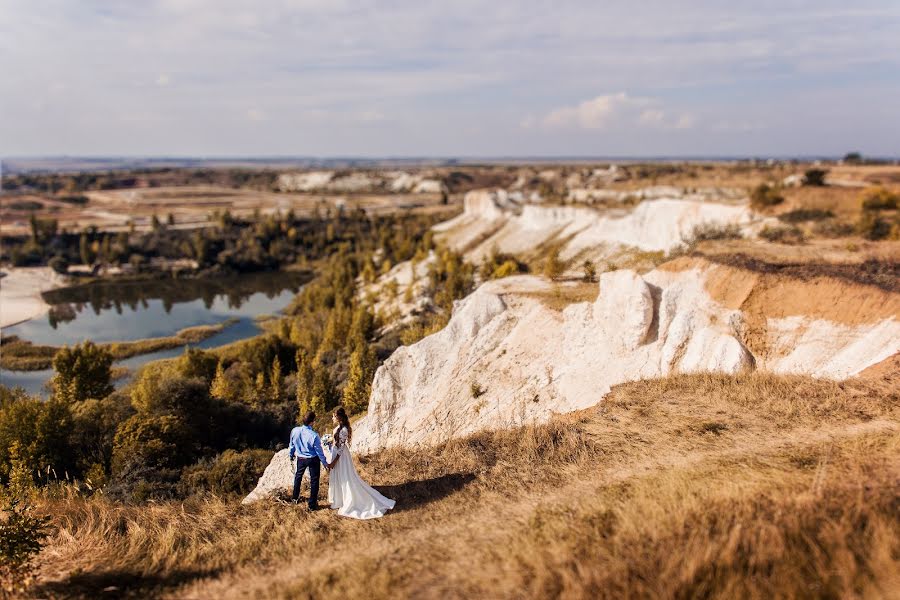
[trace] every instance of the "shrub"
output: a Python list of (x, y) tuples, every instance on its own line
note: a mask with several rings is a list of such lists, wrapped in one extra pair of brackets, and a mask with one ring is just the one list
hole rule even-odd
[(239, 452), (229, 449), (210, 460), (203, 461), (186, 469), (181, 478), (179, 486), (181, 494), (185, 496), (206, 492), (221, 494), (248, 494), (253, 488), (272, 458), (272, 451), (261, 449), (250, 449)]
[(554, 248), (544, 261), (543, 268), (543, 272), (544, 276), (550, 279), (555, 279), (561, 275), (565, 267), (564, 263), (559, 258), (559, 248)]
[(751, 195), (751, 206), (755, 209), (760, 210), (780, 204), (785, 200), (780, 192), (780, 188), (763, 183), (761, 183), (752, 190)]
[(49, 535), (49, 516), (32, 516), (30, 507), (13, 498), (4, 508), (4, 514), (0, 519), (0, 586), (4, 597), (22, 595), (34, 580), (34, 572), (33, 559), (42, 549), (44, 541)]
[(779, 215), (778, 219), (783, 222), (792, 224), (813, 221), (820, 221), (835, 217), (831, 210), (799, 208)]
[(470, 386), (470, 392), (473, 399), (476, 399), (485, 394), (486, 390), (482, 388), (478, 382), (473, 381)]
[(689, 246), (702, 241), (713, 240), (718, 240), (739, 239), (743, 237), (739, 226), (735, 224), (702, 223), (694, 228), (687, 242)]
[(818, 235), (825, 237), (832, 238), (846, 237), (854, 234), (856, 230), (853, 224), (839, 221), (835, 219), (827, 219), (817, 223), (813, 228), (813, 232)]
[(15, 464), (25, 465), (33, 476), (35, 468), (49, 468), (63, 472), (72, 466), (73, 449), (70, 445), (71, 416), (68, 405), (56, 400), (44, 401), (29, 397), (20, 391), (10, 392), (4, 388), (0, 388), (3, 392), (0, 398), (0, 481), (8, 481)]
[(64, 257), (60, 256), (55, 256), (48, 261), (48, 266), (54, 271), (59, 274), (66, 274), (68, 270), (69, 264), (68, 260)]
[(66, 195), (56, 198), (59, 200), (70, 204), (83, 205), (87, 204), (89, 200), (88, 196), (82, 195)]
[(875, 241), (888, 238), (891, 234), (892, 227), (889, 222), (875, 211), (867, 211), (862, 214), (857, 226), (857, 229), (860, 234), (867, 239)]
[(861, 203), (862, 209), (866, 211), (885, 210), (893, 210), (897, 209), (900, 202), (900, 194), (893, 193), (884, 187), (878, 187), (866, 191), (863, 195)]
[(593, 262), (589, 260), (585, 260), (582, 265), (583, 275), (583, 280), (587, 283), (595, 282), (597, 270)]
[(802, 243), (804, 240), (804, 235), (802, 231), (795, 226), (766, 226), (760, 231), (759, 236), (767, 241), (775, 243), (791, 244)]
[(828, 171), (820, 168), (813, 168), (805, 171), (803, 179), (803, 185), (808, 186), (826, 186), (825, 179)]

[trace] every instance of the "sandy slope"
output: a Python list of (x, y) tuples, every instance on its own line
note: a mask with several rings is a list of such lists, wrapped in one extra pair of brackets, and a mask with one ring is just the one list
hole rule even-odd
[(41, 292), (49, 290), (62, 285), (64, 278), (47, 267), (36, 267), (32, 268), (13, 268), (5, 271), (6, 276), (0, 279), (0, 327), (4, 328), (39, 316), (48, 311), (50, 307), (41, 297)]

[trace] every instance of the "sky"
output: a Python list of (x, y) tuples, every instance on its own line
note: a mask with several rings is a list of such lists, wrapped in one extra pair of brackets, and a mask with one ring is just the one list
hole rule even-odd
[(869, 156), (900, 156), (900, 0), (665, 1), (467, 0), (442, 1), (356, 0), (0, 0), (0, 156), (308, 156), (312, 157), (717, 156), (839, 156), (854, 150)]

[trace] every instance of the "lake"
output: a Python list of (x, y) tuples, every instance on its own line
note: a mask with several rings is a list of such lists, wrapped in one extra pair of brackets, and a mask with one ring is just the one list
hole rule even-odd
[[(4, 337), (14, 335), (34, 343), (58, 346), (76, 344), (88, 339), (97, 342), (127, 341), (170, 336), (187, 327), (218, 324), (230, 319), (234, 322), (215, 335), (190, 346), (205, 349), (217, 347), (254, 336), (261, 331), (255, 319), (259, 316), (276, 314), (286, 307), (310, 277), (306, 272), (276, 272), (215, 279), (169, 279), (135, 282), (99, 282), (47, 292), (42, 296), (52, 307), (48, 314), (2, 330)], [(28, 372), (0, 370), (0, 383), (9, 387), (22, 386), (29, 394), (46, 395), (43, 386), (53, 374), (52, 369)], [(147, 362), (180, 355), (185, 350), (183, 346), (120, 360), (115, 365), (128, 367), (132, 372)]]

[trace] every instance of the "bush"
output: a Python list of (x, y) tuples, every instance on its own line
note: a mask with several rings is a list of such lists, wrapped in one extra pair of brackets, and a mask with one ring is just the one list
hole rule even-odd
[(33, 558), (41, 551), (44, 541), (49, 535), (48, 531), (50, 518), (46, 516), (32, 516), (30, 507), (14, 499), (6, 505), (0, 518), (0, 588), (3, 592), (3, 596), (18, 596), (24, 593), (34, 579)]
[(261, 449), (251, 449), (240, 452), (229, 449), (211, 460), (203, 461), (189, 468), (183, 473), (179, 487), (183, 496), (208, 492), (219, 494), (236, 494), (245, 495), (253, 489), (272, 457), (272, 451)]
[(470, 391), (472, 399), (476, 399), (485, 394), (486, 390), (482, 388), (478, 382), (473, 381), (470, 386)]
[(87, 204), (89, 200), (88, 196), (82, 195), (66, 195), (56, 198), (59, 200), (70, 204), (83, 205)]
[(755, 209), (760, 210), (780, 204), (785, 201), (778, 187), (762, 183), (755, 187), (751, 193), (751, 206)]
[(0, 449), (0, 481), (7, 482), (16, 463), (26, 465), (32, 477), (36, 468), (56, 470), (61, 474), (73, 466), (72, 459), (73, 449), (70, 445), (71, 416), (68, 405), (55, 400), (45, 402), (39, 399), (29, 397), (20, 391), (11, 392), (5, 388), (0, 388)]
[(867, 239), (875, 241), (886, 239), (891, 235), (892, 227), (888, 221), (876, 212), (872, 211), (867, 211), (862, 214), (857, 226), (857, 229), (860, 234)]
[(797, 244), (804, 242), (804, 235), (802, 231), (795, 226), (766, 226), (759, 234), (760, 237), (770, 242), (788, 244)]
[(862, 209), (866, 211), (885, 210), (893, 210), (897, 209), (900, 202), (900, 194), (893, 193), (887, 189), (882, 187), (877, 187), (866, 191), (863, 195), (861, 203)]
[(821, 236), (831, 238), (837, 238), (850, 236), (854, 234), (856, 229), (852, 224), (839, 221), (835, 219), (827, 219), (817, 223), (813, 228), (814, 233)]
[(112, 353), (87, 340), (81, 345), (62, 348), (53, 359), (53, 367), (56, 373), (52, 379), (55, 397), (67, 402), (76, 402), (91, 398), (100, 399), (110, 394), (114, 388), (111, 382), (111, 367), (113, 360)]
[(597, 270), (593, 262), (586, 259), (582, 265), (583, 277), (583, 281), (587, 283), (593, 283), (596, 279), (596, 274)]
[(814, 209), (809, 209), (799, 208), (779, 215), (778, 219), (783, 222), (792, 224), (813, 221), (820, 221), (834, 217), (834, 215), (830, 210)]
[(69, 264), (68, 260), (64, 257), (60, 256), (55, 256), (48, 261), (48, 266), (54, 271), (59, 274), (66, 274), (68, 270)]
[(817, 168), (813, 168), (805, 171), (803, 179), (803, 185), (808, 186), (826, 186), (825, 179), (828, 172), (827, 170)]
[(544, 262), (542, 271), (544, 276), (550, 279), (556, 279), (563, 273), (565, 266), (559, 257), (559, 252), (558, 248), (554, 248), (547, 257)]
[(702, 241), (715, 240), (739, 239), (743, 237), (740, 228), (737, 224), (726, 224), (704, 223), (695, 227), (692, 232), (689, 240), (687, 240), (688, 245), (692, 245)]

